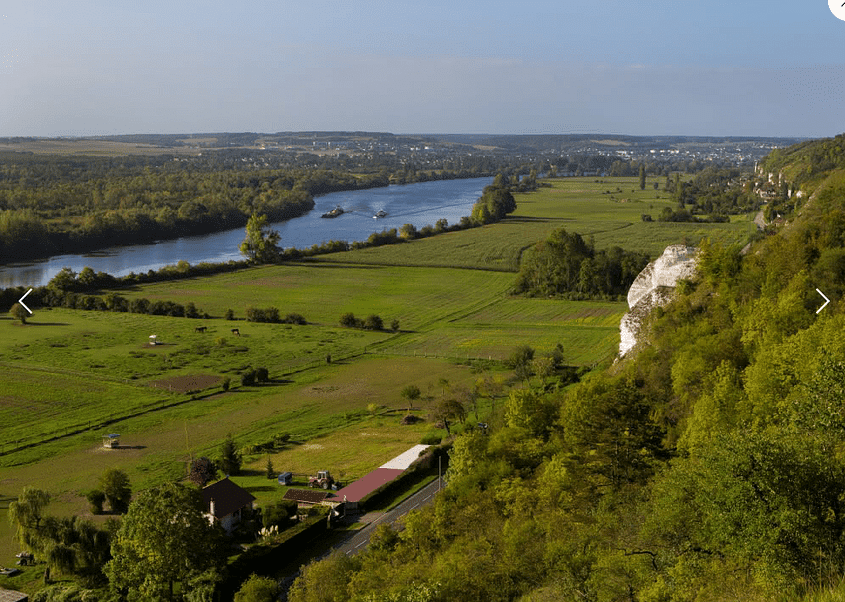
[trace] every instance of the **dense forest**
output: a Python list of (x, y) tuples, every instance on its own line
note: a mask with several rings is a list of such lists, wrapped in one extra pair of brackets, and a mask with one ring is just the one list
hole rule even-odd
[[(455, 440), (448, 472), (448, 486), (432, 507), (410, 514), (401, 533), (381, 526), (369, 551), (353, 558), (337, 555), (309, 566), (293, 587), (289, 599), (295, 602), (341, 600), (441, 600), (604, 601), (833, 600), (842, 594), (845, 557), (845, 345), (841, 336), (845, 319), (845, 175), (832, 170), (816, 185), (813, 199), (777, 233), (756, 242), (744, 256), (736, 249), (703, 244), (696, 278), (679, 286), (672, 304), (653, 313), (646, 329), (647, 342), (637, 353), (557, 394), (528, 388), (511, 392), (502, 414), (485, 432), (470, 429)], [(816, 287), (834, 301), (817, 315), (823, 302)], [(813, 145), (803, 145), (802, 153), (814, 153)]]
[(6, 153), (0, 156), (0, 253), (8, 262), (52, 254), (90, 250), (112, 245), (144, 243), (156, 240), (242, 227), (253, 213), (265, 214), (271, 222), (292, 218), (313, 209), (315, 196), (332, 192), (385, 186), (396, 183), (495, 175), (499, 167), (517, 172), (524, 171), (514, 160), (465, 157), (441, 162), (438, 170), (418, 170), (413, 162), (397, 163), (382, 156), (364, 162), (307, 155), (275, 156), (278, 161), (257, 160), (254, 152), (241, 149), (206, 153), (198, 157), (183, 158), (166, 155), (151, 157), (46, 157), (20, 153)]

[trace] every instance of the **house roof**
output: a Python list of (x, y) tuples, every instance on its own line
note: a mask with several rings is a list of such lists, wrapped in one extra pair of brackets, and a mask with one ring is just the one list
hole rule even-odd
[(314, 490), (288, 489), (282, 499), (306, 503), (311, 503), (316, 504), (321, 502), (327, 498), (330, 494), (330, 492), (321, 490)]
[(384, 468), (378, 468), (344, 488), (336, 492), (337, 496), (342, 499), (346, 496), (346, 501), (353, 502), (357, 502), (370, 493), (399, 476), (404, 470), (400, 469)]
[(202, 489), (202, 494), (205, 511), (210, 514), (210, 503), (213, 498), (215, 505), (215, 509), (214, 514), (215, 518), (221, 518), (233, 513), (243, 507), (251, 504), (256, 498), (247, 491), (237, 485), (227, 477), (222, 480), (207, 486)]
[(28, 595), (24, 593), (17, 591), (12, 590), (0, 589), (0, 602), (26, 602), (28, 599)]

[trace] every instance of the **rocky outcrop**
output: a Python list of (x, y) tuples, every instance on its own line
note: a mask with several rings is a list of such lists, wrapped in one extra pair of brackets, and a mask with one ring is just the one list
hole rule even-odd
[(629, 312), (623, 316), (620, 326), (620, 357), (625, 355), (638, 341), (637, 337), (645, 319), (655, 307), (664, 306), (669, 302), (678, 280), (693, 277), (696, 267), (695, 248), (682, 245), (669, 245), (660, 257), (646, 266), (631, 285), (628, 295)]

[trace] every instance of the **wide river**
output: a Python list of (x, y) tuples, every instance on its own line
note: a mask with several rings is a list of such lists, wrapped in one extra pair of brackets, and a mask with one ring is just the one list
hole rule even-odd
[[(364, 190), (332, 193), (315, 198), (315, 208), (307, 214), (291, 220), (272, 224), (272, 228), (280, 232), (282, 247), (306, 248), (332, 240), (364, 241), (373, 233), (410, 223), (420, 228), (445, 217), (450, 225), (458, 222), (462, 216), (470, 216), (472, 205), (481, 195), (484, 187), (492, 182), (492, 177), (419, 183)], [(187, 237), (150, 244), (116, 247), (81, 255), (61, 255), (38, 261), (0, 266), (0, 287), (46, 285), (64, 266), (78, 272), (86, 266), (118, 276), (152, 270), (184, 260), (192, 264), (243, 259), (237, 248), (245, 236), (243, 227), (208, 235)], [(337, 218), (325, 219), (319, 216), (339, 205), (346, 212)], [(378, 219), (372, 217), (382, 209), (388, 216)]]

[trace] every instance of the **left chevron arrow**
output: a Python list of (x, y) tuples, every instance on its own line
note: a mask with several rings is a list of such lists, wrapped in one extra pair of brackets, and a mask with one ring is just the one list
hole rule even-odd
[(23, 301), (32, 291), (34, 289), (30, 288), (19, 300), (18, 302), (24, 307), (31, 316), (33, 313)]

